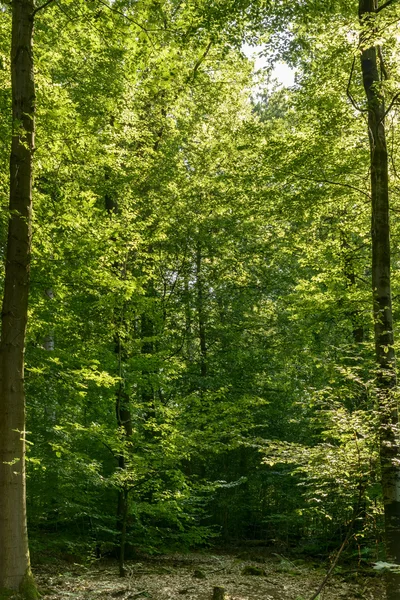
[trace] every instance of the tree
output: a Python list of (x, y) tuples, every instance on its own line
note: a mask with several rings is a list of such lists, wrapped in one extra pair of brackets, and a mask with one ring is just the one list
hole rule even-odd
[[(355, 0), (346, 9), (340, 1), (319, 4), (284, 2), (264, 13), (266, 25), (290, 23), (291, 34), (275, 47), (300, 67), (296, 90), (268, 91), (256, 107), (251, 101), (250, 67), (238, 49), (250, 20), (257, 20), (258, 3), (237, 0), (220, 3), (144, 2), (137, 4), (57, 0), (56, 12), (42, 12), (35, 31), (38, 100), (35, 163), (33, 260), (26, 362), (29, 427), (36, 441), (28, 455), (28, 503), (35, 551), (44, 532), (47, 545), (68, 546), (77, 554), (121, 547), (157, 550), (205, 542), (216, 524), (224, 539), (250, 536), (291, 545), (296, 539), (318, 551), (333, 549), (356, 514), (375, 541), (383, 533), (378, 478), (377, 413), (374, 408), (373, 322), (370, 309), (368, 142), (364, 124), (355, 118), (354, 106), (367, 110), (358, 69), (351, 68), (357, 16)], [(372, 44), (384, 10), (362, 20), (361, 43)], [(368, 88), (374, 110), (373, 94), (389, 93), (386, 79)], [(1, 106), (7, 99), (4, 71), (0, 70)], [(46, 353), (44, 340), (51, 333), (55, 349)], [(261, 463), (258, 450), (266, 448), (266, 460)], [(391, 356), (390, 338), (382, 357)], [(8, 136), (7, 122), (1, 123), (1, 132)], [(358, 97), (353, 106), (345, 91)], [(316, 27), (305, 28), (311, 17)], [(388, 381), (385, 373), (379, 395)]]
[(12, 31), (11, 54), (12, 104), (13, 129), (10, 162), (10, 190), (9, 217), (0, 347), (0, 575), (0, 590), (19, 591), (26, 598), (33, 599), (37, 597), (36, 589), (31, 575), (27, 533), (25, 478), (25, 415), (24, 358), (28, 303), (31, 244), (32, 188), (32, 162), (34, 146), (34, 114), (35, 92), (33, 68), (33, 29), (34, 7), (32, 0), (15, 0), (12, 4)]
[[(398, 437), (398, 395), (396, 377), (391, 290), (391, 253), (389, 233), (389, 210), (397, 210), (389, 202), (389, 192), (396, 179), (397, 146), (395, 142), (396, 118), (392, 123), (390, 157), (387, 148), (386, 121), (399, 96), (388, 76), (399, 69), (392, 52), (396, 42), (390, 30), (398, 15), (394, 2), (380, 3), (366, 0), (358, 2), (358, 27), (361, 31), (358, 41), (356, 36), (356, 5), (349, 6), (334, 2), (316, 7), (314, 33), (304, 32), (304, 5), (289, 15), (289, 4), (283, 18), (291, 18), (293, 37), (284, 49), (285, 56), (301, 66), (300, 84), (312, 94), (312, 101), (308, 103), (309, 111), (319, 110), (321, 126), (329, 137), (328, 120), (332, 131), (351, 144), (353, 155), (359, 157), (357, 161), (345, 154), (347, 165), (338, 157), (317, 149), (318, 136), (313, 134), (313, 147), (308, 149), (313, 172), (297, 171), (299, 177), (315, 181), (315, 186), (342, 186), (348, 188), (347, 195), (357, 192), (371, 200), (371, 237), (372, 265), (366, 266), (361, 235), (358, 244), (354, 244), (356, 230), (351, 231), (341, 225), (341, 253), (344, 258), (344, 271), (352, 289), (362, 286), (363, 276), (360, 266), (364, 264), (364, 274), (372, 278), (375, 360), (375, 366), (370, 366), (370, 376), (375, 379), (376, 410), (379, 415), (377, 431), (380, 437), (380, 471), (385, 519), (386, 549), (389, 562), (399, 564), (399, 499), (397, 495), (399, 476), (397, 464), (399, 456)], [(347, 88), (347, 115), (353, 118), (361, 112), (367, 113), (368, 127), (363, 136), (359, 134), (351, 142), (342, 125), (344, 121), (342, 104), (337, 102), (336, 91), (341, 84), (342, 101)], [(363, 357), (363, 365), (367, 364), (365, 351), (369, 336), (367, 327), (361, 338), (359, 330), (361, 305), (347, 312), (354, 323), (353, 337), (358, 346), (359, 358)], [(393, 573), (388, 576), (387, 598), (398, 598), (400, 593), (399, 577)], [(361, 78), (354, 71), (358, 52), (361, 59)], [(367, 172), (371, 188), (366, 190), (360, 175)], [(343, 61), (337, 60), (341, 55), (348, 65), (347, 83), (343, 76)], [(318, 106), (321, 97), (326, 96), (322, 87), (329, 81), (329, 96)], [(359, 153), (363, 143), (369, 152), (362, 157)], [(314, 79), (314, 87), (307, 87), (307, 78)], [(346, 214), (340, 205), (342, 222)], [(392, 271), (397, 282), (397, 267)], [(330, 72), (325, 69), (328, 63), (332, 65)], [(355, 39), (358, 43), (357, 49), (352, 48)], [(349, 61), (350, 50), (354, 56), (353, 61)], [(337, 171), (337, 177), (332, 176), (332, 168)], [(316, 156), (320, 156), (320, 165), (315, 162)], [(367, 102), (361, 97), (362, 88)], [(381, 46), (388, 39), (387, 47)], [(331, 60), (326, 59), (330, 51)], [(357, 278), (353, 267), (358, 270)], [(352, 16), (348, 10), (355, 10)], [(342, 162), (342, 170), (337, 169)]]
[[(384, 4), (379, 6), (378, 0), (359, 0), (359, 18), (362, 29), (360, 35), (361, 65), (362, 77), (367, 103), (370, 157), (371, 197), (372, 284), (375, 349), (377, 372), (376, 376), (378, 401), (381, 413), (380, 432), (380, 450), (381, 476), (384, 506), (387, 561), (400, 565), (400, 471), (399, 467), (400, 451), (398, 436), (398, 402), (392, 307), (391, 276), (391, 254), (389, 228), (389, 174), (385, 124), (387, 114), (382, 83), (388, 77), (383, 57), (383, 50), (374, 39), (377, 32), (375, 22), (377, 13), (386, 8)], [(387, 600), (400, 600), (400, 573), (389, 573), (387, 579)]]

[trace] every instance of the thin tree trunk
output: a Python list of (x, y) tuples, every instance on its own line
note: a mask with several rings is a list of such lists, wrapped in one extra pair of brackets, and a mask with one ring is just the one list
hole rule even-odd
[(193, 359), (192, 336), (192, 314), (190, 302), (189, 275), (189, 274), (185, 269), (184, 278), (184, 293), (183, 298), (185, 309), (185, 336), (186, 356), (190, 363)]
[[(351, 249), (350, 245), (346, 239), (344, 232), (340, 231), (341, 243), (341, 249), (344, 259), (344, 275), (349, 282), (350, 290), (356, 290), (356, 284), (357, 286), (355, 271), (353, 263), (353, 259), (351, 256)], [(352, 332), (353, 342), (357, 345), (364, 342), (364, 329), (362, 323), (360, 322), (361, 314), (360, 310), (356, 309), (349, 312), (348, 315), (352, 325)]]
[[(148, 419), (155, 416), (154, 393), (154, 388), (152, 380), (152, 376), (154, 373), (154, 367), (146, 365), (142, 370), (141, 398), (146, 410), (147, 418)], [(141, 316), (141, 337), (142, 343), (141, 352), (151, 361), (155, 351), (154, 344), (154, 318), (145, 312)], [(152, 285), (150, 291), (147, 295), (151, 298), (154, 296), (154, 291)]]
[[(155, 375), (157, 372), (154, 366), (154, 357), (157, 350), (155, 341), (156, 325), (154, 310), (154, 301), (157, 295), (154, 283), (151, 279), (148, 283), (145, 296), (148, 301), (145, 305), (142, 313), (140, 317), (140, 327), (141, 353), (143, 357), (142, 379), (140, 387), (140, 397), (145, 413), (145, 429), (144, 433), (147, 440), (155, 439), (154, 423), (151, 422), (156, 418)], [(154, 250), (149, 246), (147, 251), (151, 257)], [(152, 264), (154, 260), (151, 258)]]
[(127, 532), (128, 505), (128, 501), (129, 491), (126, 485), (120, 493), (122, 494), (121, 501), (121, 523), (120, 542), (119, 565), (119, 573), (120, 577), (126, 577), (125, 562), (126, 536)]
[[(119, 557), (119, 573), (121, 577), (125, 577), (125, 555), (128, 509), (129, 490), (126, 483), (118, 491), (117, 514), (117, 528), (120, 534)], [(116, 414), (118, 427), (123, 429), (125, 441), (128, 442), (131, 438), (133, 433), (129, 397), (125, 392), (123, 388), (123, 382), (121, 382), (117, 395), (116, 408)], [(118, 466), (121, 471), (125, 472), (127, 467), (126, 465), (125, 450), (124, 448), (118, 456)]]
[[(372, 240), (372, 275), (373, 309), (375, 328), (375, 349), (377, 369), (377, 392), (381, 418), (380, 429), (380, 452), (381, 476), (384, 504), (386, 548), (387, 561), (400, 565), (400, 471), (396, 463), (400, 457), (397, 431), (398, 427), (398, 406), (395, 392), (397, 384), (396, 378), (391, 291), (389, 220), (388, 161), (385, 128), (385, 106), (380, 86), (381, 82), (378, 65), (378, 48), (369, 41), (373, 32), (373, 14), (378, 7), (377, 0), (359, 0), (359, 16), (363, 31), (360, 38), (362, 76), (368, 107), (368, 120), (370, 151), (372, 218), (371, 232)], [(387, 579), (387, 600), (400, 600), (400, 575), (390, 573)]]
[(4, 295), (3, 299), (0, 350), (0, 590), (9, 589), (20, 592), (24, 598), (37, 598), (36, 590), (31, 578), (26, 519), (25, 466), (25, 403), (24, 380), (24, 355), (28, 302), (31, 239), (32, 173), (32, 159), (34, 143), (34, 109), (35, 93), (33, 69), (33, 0), (12, 0), (12, 36), (11, 57), (13, 130), (10, 163), (10, 214), (6, 255)]
[[(55, 347), (55, 344), (54, 331), (50, 330), (48, 334), (45, 337), (43, 341), (43, 347), (46, 351), (50, 352), (54, 351)], [(53, 300), (54, 299), (54, 295), (53, 290), (50, 288), (45, 290), (45, 294), (46, 296), (49, 300)]]
[[(131, 440), (133, 431), (132, 426), (132, 419), (130, 403), (130, 399), (124, 388), (125, 383), (123, 377), (123, 359), (126, 358), (125, 351), (121, 339), (122, 331), (118, 331), (115, 336), (114, 340), (115, 344), (115, 353), (118, 360), (118, 368), (120, 381), (116, 396), (115, 409), (118, 428), (123, 431), (123, 438), (126, 445)], [(125, 481), (118, 489), (117, 498), (117, 503), (116, 528), (119, 533), (119, 574), (122, 578), (126, 575), (125, 564), (125, 557), (129, 500), (129, 488)], [(118, 202), (108, 189), (105, 195), (105, 208), (111, 219), (119, 214), (119, 209)], [(118, 467), (124, 476), (127, 469), (126, 458), (126, 448), (122, 448), (120, 453), (117, 458), (118, 462)], [(116, 262), (112, 265), (123, 281), (126, 276), (126, 266)], [(118, 319), (118, 327), (122, 329), (124, 322), (124, 307), (122, 307), (120, 316)], [(110, 177), (110, 172), (108, 167), (105, 172), (105, 181), (109, 183)], [(116, 238), (111, 238), (114, 242)]]
[(206, 328), (204, 310), (203, 287), (201, 246), (198, 242), (196, 250), (196, 276), (197, 298), (198, 330), (199, 328), (200, 358), (200, 374), (203, 379), (207, 376), (207, 353), (206, 332)]

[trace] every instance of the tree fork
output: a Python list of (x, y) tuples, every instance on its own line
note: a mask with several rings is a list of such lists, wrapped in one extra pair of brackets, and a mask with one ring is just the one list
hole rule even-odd
[(12, 5), (11, 73), (12, 85), (12, 138), (10, 160), (10, 187), (8, 236), (6, 254), (4, 294), (2, 308), (0, 352), (0, 577), (0, 596), (17, 592), (27, 600), (34, 600), (38, 595), (30, 570), (30, 564), (26, 518), (25, 461), (25, 403), (24, 380), (24, 355), (28, 305), (31, 240), (32, 180), (32, 161), (34, 145), (34, 115), (35, 93), (33, 66), (33, 25), (34, 9), (33, 0), (13, 0)]
[[(359, 0), (359, 19), (363, 29), (360, 36), (361, 64), (363, 83), (367, 101), (370, 155), (371, 193), (372, 282), (375, 350), (377, 373), (376, 379), (378, 404), (380, 413), (380, 451), (381, 479), (384, 503), (386, 551), (388, 562), (400, 565), (400, 471), (396, 463), (400, 455), (397, 431), (398, 423), (397, 387), (391, 295), (389, 208), (389, 182), (385, 124), (385, 108), (378, 63), (379, 59), (377, 45), (370, 42), (374, 16), (380, 10), (377, 0)], [(400, 574), (390, 573), (387, 578), (387, 600), (400, 600)]]

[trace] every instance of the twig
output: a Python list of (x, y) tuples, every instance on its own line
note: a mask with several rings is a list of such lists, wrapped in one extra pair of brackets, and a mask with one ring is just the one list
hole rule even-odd
[[(359, 515), (361, 502), (365, 489), (360, 478), (359, 487), (359, 493), (357, 503), (357, 505), (354, 509), (353, 516), (346, 535), (344, 540), (332, 564), (323, 580), (315, 593), (309, 600), (315, 600), (324, 588), (329, 580), (332, 574), (345, 547), (351, 538), (353, 534), (354, 525), (357, 517)], [(357, 450), (358, 459), (360, 462), (360, 453), (358, 443), (357, 431), (354, 431)]]
[(325, 577), (321, 583), (317, 590), (309, 600), (315, 600), (319, 595), (326, 585), (333, 571), (336, 566), (339, 559), (345, 547), (351, 536), (352, 531), (352, 527), (350, 527), (345, 539), (342, 544), (332, 564)]

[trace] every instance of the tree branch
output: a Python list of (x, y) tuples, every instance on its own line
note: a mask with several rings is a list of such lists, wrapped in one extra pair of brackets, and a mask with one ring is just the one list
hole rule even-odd
[(381, 120), (381, 123), (389, 113), (395, 102), (400, 96), (400, 91), (395, 94), (390, 103), (388, 108), (385, 112)]
[(98, 2), (107, 8), (111, 11), (121, 16), (141, 29), (147, 36), (149, 40), (154, 48), (154, 44), (149, 34), (149, 30), (148, 30), (142, 25), (130, 17), (126, 15), (121, 11), (111, 6), (106, 2), (103, 0), (98, 0)]
[(348, 82), (346, 90), (346, 93), (353, 106), (357, 111), (362, 112), (368, 112), (367, 109), (363, 109), (358, 106), (353, 97), (350, 91), (350, 88), (356, 60), (356, 56), (354, 56), (351, 68)]
[(375, 9), (375, 13), (378, 13), (385, 9), (391, 5), (397, 2), (397, 0), (387, 0), (384, 4)]
[(378, 53), (381, 70), (381, 72), (385, 80), (388, 80), (389, 78), (388, 72), (387, 72), (383, 56), (382, 49), (380, 45), (378, 45)]
[(358, 192), (370, 199), (370, 194), (364, 190), (350, 184), (331, 180), (325, 178), (323, 179), (317, 179), (309, 177), (296, 174), (296, 177), (300, 179), (312, 182), (333, 185), (338, 186), (345, 187)]
[(212, 45), (212, 41), (210, 41), (201, 57), (199, 58), (194, 67), (193, 72), (193, 76), (192, 74), (193, 80), (196, 76), (197, 72), (203, 61), (204, 61), (208, 54), (210, 50)]
[(45, 8), (49, 5), (55, 1), (56, 0), (47, 0), (45, 3), (39, 6), (33, 11), (32, 16), (33, 17), (41, 10)]
[(129, 16), (125, 14), (121, 11), (111, 6), (103, 0), (96, 0), (101, 4), (107, 8), (111, 11), (121, 16), (128, 21), (132, 23), (141, 29), (148, 37), (154, 48), (153, 42), (148, 32), (155, 33), (159, 32), (166, 33), (164, 32), (172, 33), (179, 36), (179, 31), (173, 29), (161, 28), (153, 28), (149, 29), (145, 27), (140, 23), (136, 21)]

